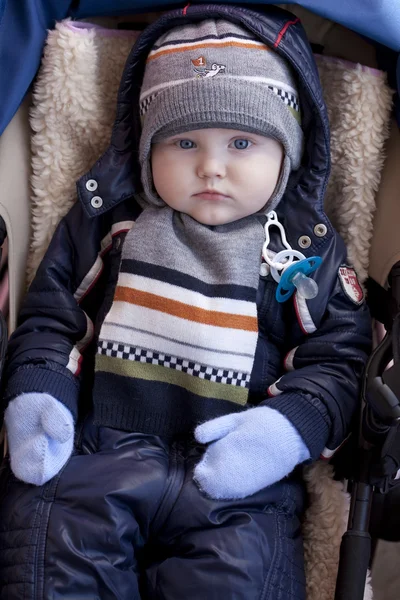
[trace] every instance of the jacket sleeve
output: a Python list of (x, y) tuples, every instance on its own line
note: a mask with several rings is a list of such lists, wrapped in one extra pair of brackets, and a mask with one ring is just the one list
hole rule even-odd
[(304, 332), (300, 336), (295, 333), (300, 330), (294, 311), (289, 336), (292, 340), (291, 349), (284, 360), (285, 374), (267, 389), (270, 397), (261, 403), (274, 408), (286, 416), (297, 429), (308, 447), (313, 460), (321, 455), (327, 458), (331, 456), (348, 435), (352, 418), (359, 401), (359, 391), (363, 369), (371, 349), (372, 332), (369, 311), (365, 303), (355, 304), (345, 293), (337, 275), (325, 310), (315, 331), (308, 335)]
[(3, 382), (3, 409), (15, 397), (23, 393), (32, 392), (45, 392), (62, 402), (72, 413), (76, 420), (80, 384), (79, 375), (82, 357), (81, 352), (90, 341), (93, 329), (91, 320), (80, 306), (84, 274), (90, 272), (90, 265), (97, 254), (95, 236), (96, 225), (85, 216), (78, 202), (60, 223), (24, 300), (19, 316), (19, 323), (9, 342)]

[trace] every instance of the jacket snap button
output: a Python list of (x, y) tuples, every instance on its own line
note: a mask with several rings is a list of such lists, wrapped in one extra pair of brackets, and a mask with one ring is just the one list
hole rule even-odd
[(93, 179), (89, 179), (86, 183), (86, 188), (87, 190), (92, 192), (98, 189), (98, 185), (97, 181)]
[(326, 235), (327, 231), (327, 227), (323, 224), (322, 223), (320, 224), (315, 225), (314, 230), (315, 235), (318, 237), (322, 237)]
[(268, 274), (269, 276), (270, 269), (268, 264), (264, 262), (260, 264), (260, 276), (262, 277), (266, 277)]
[(298, 243), (301, 248), (309, 248), (311, 245), (311, 240), (309, 236), (306, 236), (304, 235), (299, 238)]
[(92, 207), (97, 209), (101, 207), (103, 204), (103, 199), (99, 196), (95, 196), (91, 199), (91, 203)]

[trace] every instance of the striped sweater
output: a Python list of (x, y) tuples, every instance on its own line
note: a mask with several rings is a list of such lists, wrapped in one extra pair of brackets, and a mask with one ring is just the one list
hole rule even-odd
[(174, 435), (188, 432), (199, 422), (225, 413), (240, 410), (246, 405), (258, 334), (256, 298), (263, 233), (262, 226), (255, 217), (249, 217), (238, 222), (218, 227), (203, 226), (192, 219), (169, 208), (148, 208), (144, 210), (125, 239), (119, 275), (112, 305), (104, 321), (99, 335), (94, 391), (96, 417), (98, 422), (119, 428), (163, 435)]

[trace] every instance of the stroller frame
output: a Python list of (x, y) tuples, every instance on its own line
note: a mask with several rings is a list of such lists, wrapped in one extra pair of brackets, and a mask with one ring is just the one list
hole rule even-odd
[(366, 366), (362, 388), (356, 456), (352, 475), (345, 474), (348, 478), (351, 491), (351, 503), (347, 530), (343, 536), (341, 546), (335, 600), (362, 600), (367, 571), (371, 561), (379, 532), (379, 523), (374, 522), (373, 503), (376, 496), (387, 494), (400, 484), (399, 476), (400, 470), (400, 323), (400, 261), (392, 267), (389, 278), (390, 287), (387, 292), (370, 279), (368, 283), (369, 293), (369, 305), (373, 316), (386, 326), (386, 335), (372, 353)]

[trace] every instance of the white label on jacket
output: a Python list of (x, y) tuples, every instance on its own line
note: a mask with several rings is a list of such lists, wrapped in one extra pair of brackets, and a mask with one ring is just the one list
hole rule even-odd
[(357, 275), (354, 269), (343, 264), (339, 269), (338, 273), (341, 285), (344, 292), (355, 304), (360, 305), (364, 300), (364, 294), (361, 286), (358, 280)]

